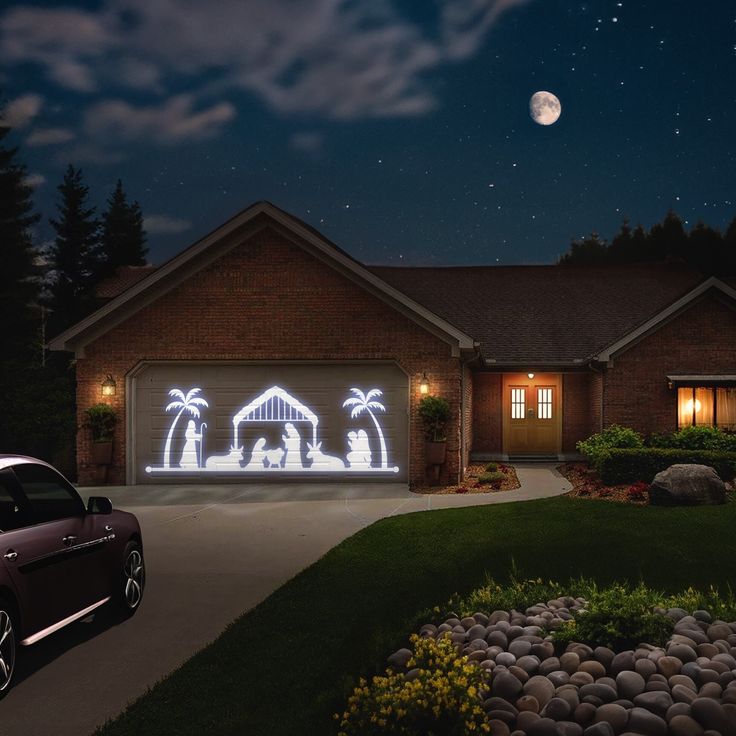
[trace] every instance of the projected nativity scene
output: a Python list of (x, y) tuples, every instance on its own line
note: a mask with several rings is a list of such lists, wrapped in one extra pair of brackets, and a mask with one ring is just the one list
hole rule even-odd
[[(163, 450), (163, 464), (159, 466), (148, 465), (145, 469), (148, 474), (225, 472), (288, 473), (347, 473), (351, 472), (374, 473), (399, 473), (398, 466), (389, 466), (388, 449), (382, 427), (376, 414), (386, 413), (386, 406), (378, 399), (384, 394), (380, 389), (372, 388), (366, 392), (353, 386), (342, 404), (351, 419), (357, 421), (362, 415), (371, 419), (370, 433), (361, 427), (349, 428), (344, 437), (343, 458), (338, 447), (326, 448), (320, 436), (320, 418), (314, 410), (279, 386), (272, 386), (241, 408), (232, 418), (232, 439), (228, 451), (220, 454), (216, 448), (206, 449), (207, 423), (200, 420), (204, 409), (209, 408), (209, 402), (201, 395), (202, 389), (195, 386), (186, 393), (177, 387), (167, 392), (173, 400), (164, 408), (167, 413), (176, 412), (169, 428)], [(179, 421), (186, 414), (188, 418), (183, 443), (175, 443)], [(256, 439), (246, 440), (245, 435), (253, 436), (253, 430)]]

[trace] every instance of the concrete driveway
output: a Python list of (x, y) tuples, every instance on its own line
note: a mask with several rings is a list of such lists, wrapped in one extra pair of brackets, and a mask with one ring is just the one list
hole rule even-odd
[(90, 733), (215, 638), (232, 621), (345, 538), (379, 518), (412, 511), (519, 500), (563, 493), (570, 488), (565, 480), (550, 469), (538, 466), (519, 472), (522, 488), (516, 491), (472, 496), (416, 496), (403, 485), (362, 484), (210, 486), (141, 486), (82, 490), (82, 495), (109, 495), (116, 507), (135, 512), (142, 526), (148, 582), (142, 606), (133, 619), (122, 621), (105, 609), (83, 622), (79, 622), (20, 652), (14, 686), (0, 706), (2, 736), (78, 736)]

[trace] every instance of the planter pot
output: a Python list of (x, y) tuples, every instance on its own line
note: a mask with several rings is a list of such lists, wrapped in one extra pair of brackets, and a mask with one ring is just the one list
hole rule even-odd
[(440, 465), (444, 463), (446, 458), (446, 441), (434, 442), (436, 441), (427, 441), (425, 444), (425, 457), (427, 465)]
[(107, 483), (107, 479), (109, 466), (108, 464), (96, 464), (92, 469), (92, 483), (97, 486), (105, 485)]
[(112, 441), (102, 442), (92, 443), (91, 448), (91, 463), (97, 465), (109, 465), (112, 461)]

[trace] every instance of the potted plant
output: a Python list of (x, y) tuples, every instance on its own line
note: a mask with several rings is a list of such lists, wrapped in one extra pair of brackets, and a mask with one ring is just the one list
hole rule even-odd
[(425, 450), (427, 465), (440, 465), (445, 462), (446, 454), (446, 426), (450, 416), (450, 406), (448, 401), (441, 397), (428, 395), (420, 399), (418, 410), (424, 424), (426, 436)]
[(109, 465), (112, 460), (112, 446), (114, 429), (117, 417), (113, 407), (103, 403), (99, 403), (89, 407), (86, 411), (86, 425), (90, 430), (92, 440), (91, 453), (92, 463), (98, 465)]

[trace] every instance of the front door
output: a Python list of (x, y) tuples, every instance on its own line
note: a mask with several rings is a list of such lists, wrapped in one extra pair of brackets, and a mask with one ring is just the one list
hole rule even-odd
[(561, 426), (561, 378), (559, 374), (526, 374), (504, 374), (504, 451), (510, 455), (542, 455), (557, 454), (560, 450)]

